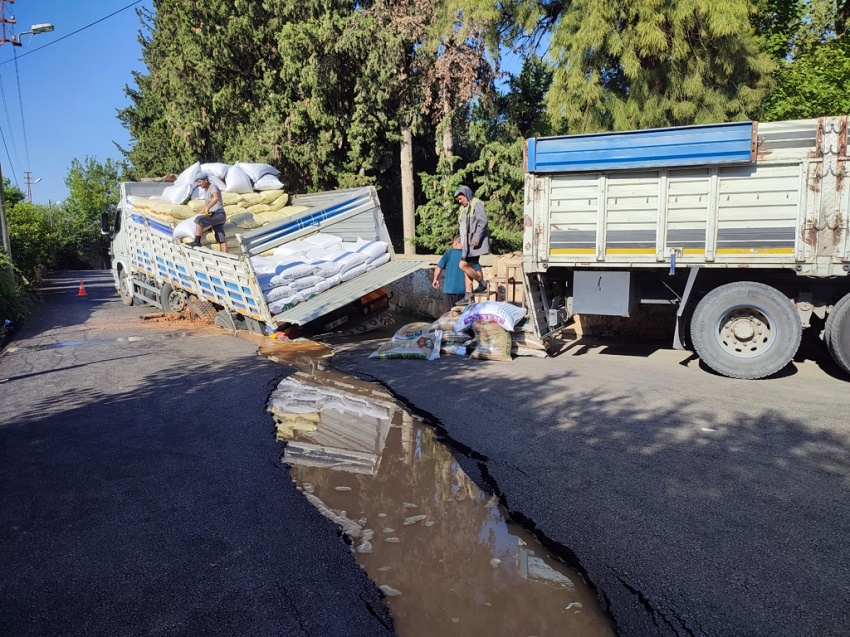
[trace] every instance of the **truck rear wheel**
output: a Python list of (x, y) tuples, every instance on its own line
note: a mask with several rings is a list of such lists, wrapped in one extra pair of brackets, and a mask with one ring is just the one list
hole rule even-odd
[(767, 377), (783, 369), (792, 359), (799, 347), (802, 336), (801, 320), (790, 300), (776, 289), (765, 284), (744, 281), (731, 283), (712, 290), (698, 303), (691, 322), (691, 338), (696, 352), (704, 363), (718, 373), (733, 378), (754, 379)]
[(118, 275), (119, 281), (118, 288), (119, 286), (119, 292), (122, 302), (127, 306), (133, 306), (135, 301), (131, 285), (131, 279), (124, 269), (120, 270)]
[(213, 305), (207, 301), (193, 297), (189, 302), (189, 308), (190, 318), (204, 323), (211, 324), (213, 323), (215, 319), (216, 311)]
[(829, 353), (838, 365), (850, 374), (850, 294), (847, 294), (836, 304), (828, 315), (824, 332), (824, 337)]
[(180, 313), (186, 309), (188, 305), (188, 294), (183, 290), (174, 288), (170, 283), (165, 283), (161, 289), (159, 302), (165, 312), (174, 313)]

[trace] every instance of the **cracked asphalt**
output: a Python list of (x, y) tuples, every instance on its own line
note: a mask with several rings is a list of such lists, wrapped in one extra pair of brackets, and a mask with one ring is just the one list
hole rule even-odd
[[(300, 496), (281, 467), (271, 419), (263, 410), (267, 394), (289, 370), (255, 355), (256, 346), (213, 329), (140, 322), (147, 310), (121, 306), (107, 272), (68, 273), (51, 281), (43, 301), (0, 359), (0, 635), (392, 635), (392, 622), (376, 588), (357, 565), (335, 529)], [(336, 368), (381, 382), (470, 454), (471, 477), (494, 484), (506, 506), (592, 582), (621, 635), (846, 635), (850, 611), (850, 453), (849, 382), (831, 363), (802, 356), (777, 379), (741, 382), (712, 375), (687, 353), (633, 344), (570, 342), (558, 357), (498, 363), (447, 357), (433, 362), (368, 360), (379, 339), (358, 341), (334, 339)], [(87, 297), (77, 297), (78, 279), (86, 279)]]
[[(256, 346), (215, 329), (143, 322), (138, 318), (149, 310), (123, 307), (108, 272), (77, 272), (52, 278), (33, 313), (0, 358), (0, 635), (12, 636), (198, 635), (375, 636), (392, 634), (392, 622), (379, 591), (357, 564), (332, 523), (321, 516), (295, 488), (279, 461), (283, 446), (275, 442), (273, 419), (264, 411), (267, 395), (290, 370), (256, 355)], [(79, 279), (84, 279), (87, 295), (78, 297)]]
[(821, 353), (814, 359), (805, 351), (778, 377), (760, 381), (733, 380), (714, 375), (688, 353), (646, 345), (572, 341), (561, 354), (551, 359), (519, 358), (507, 363), (445, 357), (435, 361), (368, 359), (381, 340), (372, 337), (356, 344), (333, 338), (335, 368), (380, 382), (432, 420), (462, 449), (470, 449), (485, 467), (481, 475), (492, 480), (509, 510), (535, 528), (596, 586), (621, 635), (800, 636), (846, 635), (850, 624), (850, 422), (850, 381)]

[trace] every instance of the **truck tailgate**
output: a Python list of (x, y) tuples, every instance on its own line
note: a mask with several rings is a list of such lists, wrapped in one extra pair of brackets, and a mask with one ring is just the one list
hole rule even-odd
[(278, 324), (286, 323), (299, 325), (303, 325), (392, 282), (397, 280), (421, 268), (428, 266), (428, 262), (405, 259), (399, 259), (388, 262), (372, 271), (362, 274), (351, 280), (334, 287), (273, 317), (274, 321)]

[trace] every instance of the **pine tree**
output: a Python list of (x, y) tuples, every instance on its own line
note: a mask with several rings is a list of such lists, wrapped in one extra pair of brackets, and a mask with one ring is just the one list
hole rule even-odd
[(724, 2), (640, 0), (574, 0), (561, 11), (554, 24), (549, 50), (555, 70), (548, 102), (549, 111), (556, 123), (574, 133), (598, 130), (620, 130), (746, 119), (758, 114), (762, 101), (770, 87), (770, 76), (775, 64), (765, 52), (751, 25), (756, 7), (755, 0), (728, 0)]

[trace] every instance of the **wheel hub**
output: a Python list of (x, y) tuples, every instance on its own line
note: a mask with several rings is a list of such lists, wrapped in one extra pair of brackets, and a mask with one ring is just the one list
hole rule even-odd
[(756, 335), (757, 331), (753, 322), (748, 319), (738, 319), (733, 322), (731, 332), (738, 341), (744, 341), (751, 340)]
[(776, 338), (769, 317), (755, 307), (740, 307), (731, 310), (719, 321), (718, 342), (725, 351), (738, 357), (749, 357), (761, 355), (770, 348)]

